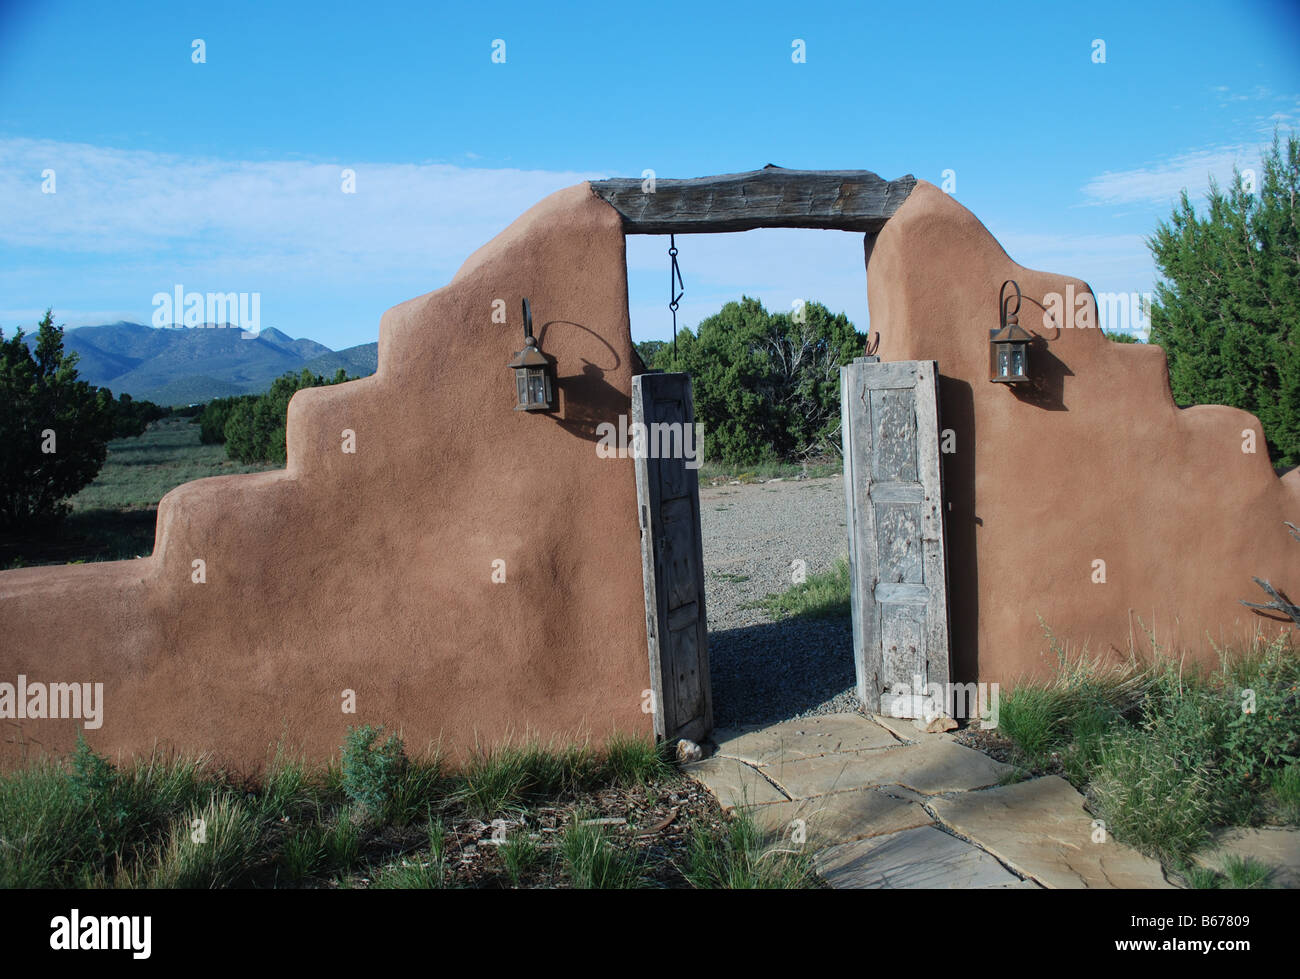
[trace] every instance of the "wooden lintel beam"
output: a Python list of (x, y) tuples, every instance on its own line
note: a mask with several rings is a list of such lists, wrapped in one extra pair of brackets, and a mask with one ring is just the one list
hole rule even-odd
[(656, 179), (653, 192), (643, 190), (645, 181), (634, 178), (617, 178), (590, 182), (594, 193), (620, 212), (626, 234), (640, 234), (735, 232), (761, 228), (810, 228), (877, 233), (904, 202), (917, 181), (911, 174), (889, 182), (871, 171), (853, 170), (831, 171), (794, 170), (771, 166), (751, 172), (687, 179)]

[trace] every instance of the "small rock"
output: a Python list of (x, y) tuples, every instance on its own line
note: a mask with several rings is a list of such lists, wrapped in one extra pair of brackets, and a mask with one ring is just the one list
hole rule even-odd
[(926, 733), (933, 734), (956, 730), (958, 725), (954, 719), (946, 715), (939, 715), (927, 722), (922, 719), (916, 719), (912, 722), (917, 729)]
[(681, 739), (677, 742), (676, 749), (676, 756), (679, 763), (685, 764), (700, 761), (703, 756), (702, 748), (695, 742), (685, 739)]

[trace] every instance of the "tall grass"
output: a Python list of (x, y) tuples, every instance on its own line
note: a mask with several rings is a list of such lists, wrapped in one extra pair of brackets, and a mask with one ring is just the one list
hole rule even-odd
[(747, 814), (738, 808), (720, 832), (693, 834), (684, 874), (695, 888), (724, 889), (795, 889), (815, 886), (816, 879), (810, 856), (800, 850), (790, 850), (781, 841), (770, 842)]
[(1028, 765), (1051, 770), (1056, 763), (1072, 782), (1086, 791), (1091, 806), (1118, 839), (1177, 865), (1207, 843), (1217, 826), (1266, 822), (1295, 823), (1300, 811), (1300, 773), (1295, 770), (1300, 749), (1300, 656), (1285, 634), (1270, 641), (1258, 639), (1243, 648), (1222, 651), (1215, 670), (1198, 669), (1158, 651), (1150, 662), (1107, 665), (1086, 655), (1066, 657), (1052, 638), (1059, 659), (1056, 673), (1049, 681), (1022, 683), (1001, 699), (999, 725)]
[(572, 886), (579, 889), (629, 889), (638, 887), (642, 881), (642, 875), (635, 854), (619, 848), (612, 843), (605, 827), (576, 820), (565, 829), (561, 849), (566, 874)]

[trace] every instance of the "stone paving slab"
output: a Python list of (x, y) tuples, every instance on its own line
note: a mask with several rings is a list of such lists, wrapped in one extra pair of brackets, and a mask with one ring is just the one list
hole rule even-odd
[(778, 761), (814, 757), (836, 752), (851, 752), (897, 746), (900, 742), (886, 730), (860, 714), (842, 713), (794, 720), (763, 727), (720, 730), (713, 735), (718, 748), (718, 754), (740, 759), (754, 765), (763, 766)]
[(807, 844), (821, 846), (881, 835), (932, 824), (933, 818), (919, 805), (889, 796), (882, 792), (868, 789), (797, 801), (782, 802), (746, 807), (745, 811), (765, 835), (770, 837), (791, 838), (795, 828), (792, 824), (794, 820), (803, 820)]
[(1239, 828), (1226, 831), (1217, 838), (1214, 845), (1194, 855), (1194, 860), (1199, 864), (1222, 873), (1226, 857), (1251, 858), (1275, 871), (1269, 882), (1273, 887), (1291, 889), (1300, 888), (1300, 828)]
[(952, 731), (941, 731), (930, 733), (924, 730), (924, 722), (913, 719), (892, 717), (888, 715), (874, 713), (869, 716), (873, 721), (888, 730), (901, 740), (907, 742), (921, 742), (938, 739), (950, 740), (954, 737)]
[(1051, 888), (1170, 888), (1159, 863), (1109, 838), (1103, 843), (1092, 843), (1092, 818), (1084, 808), (1084, 799), (1067, 781), (1057, 776), (1050, 776), (932, 801), (932, 809), (941, 821), (961, 835), (972, 840), (1017, 871)]
[(715, 795), (723, 809), (730, 809), (740, 805), (771, 803), (786, 801), (786, 797), (752, 767), (736, 759), (715, 756), (699, 762), (683, 765), (682, 771), (702, 784)]
[(830, 793), (893, 784), (898, 784), (929, 795), (975, 789), (995, 784), (1013, 768), (995, 761), (982, 753), (951, 742), (940, 736), (932, 736), (929, 741), (882, 751), (829, 755), (770, 764), (763, 769), (793, 800)]
[(1022, 882), (987, 853), (936, 828), (928, 826), (830, 847), (814, 857), (816, 871), (834, 888), (992, 888), (1021, 886)]

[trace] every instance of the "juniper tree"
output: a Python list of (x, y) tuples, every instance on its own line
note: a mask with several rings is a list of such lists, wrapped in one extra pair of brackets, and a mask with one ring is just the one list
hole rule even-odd
[(1180, 404), (1226, 404), (1253, 412), (1261, 422), (1271, 460), (1284, 466), (1300, 465), (1300, 142), (1292, 132), (1283, 150), (1276, 132), (1270, 149), (1264, 154), (1261, 176), (1255, 187), (1237, 169), (1226, 192), (1211, 178), (1205, 217), (1196, 214), (1185, 189), (1168, 222), (1161, 222), (1148, 243), (1164, 281), (1157, 284), (1151, 314), (1151, 340), (1166, 349), (1174, 399)]
[(106, 458), (108, 440), (114, 435), (115, 407), (110, 391), (78, 379), (76, 353), (64, 353), (63, 328), (53, 324), (52, 310), (47, 310), (38, 327), (35, 349), (30, 349), (20, 328), (7, 341), (0, 330), (0, 527), (10, 530), (57, 519), (70, 509), (64, 501), (94, 480)]

